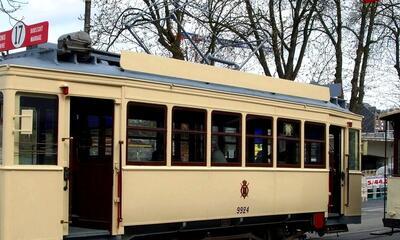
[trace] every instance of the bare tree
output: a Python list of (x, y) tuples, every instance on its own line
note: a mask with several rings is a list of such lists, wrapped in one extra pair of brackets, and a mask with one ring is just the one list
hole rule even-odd
[[(383, 11), (381, 12), (382, 18), (376, 23), (384, 28), (386, 34), (383, 43), (382, 47), (387, 50), (386, 52), (388, 53), (390, 58), (394, 63), (394, 67), (397, 72), (400, 81), (400, 2), (392, 0), (388, 0), (382, 3)], [(394, 49), (394, 51), (391, 50)]]
[[(319, 21), (322, 27), (322, 30), (326, 35), (334, 48), (335, 52), (336, 65), (335, 66), (335, 76), (334, 83), (343, 85), (343, 51), (342, 47), (343, 35), (343, 25), (342, 8), (342, 4), (340, 0), (331, 0), (329, 1), (321, 2), (318, 6), (317, 12)], [(342, 89), (342, 98), (343, 96), (343, 87)]]
[(358, 113), (360, 112), (363, 102), (365, 94), (365, 85), (366, 73), (368, 65), (368, 61), (370, 56), (371, 45), (376, 42), (373, 38), (373, 34), (375, 26), (375, 20), (377, 13), (378, 4), (362, 4), (361, 2), (360, 11), (358, 13), (358, 17), (360, 22), (358, 31), (348, 26), (345, 28), (355, 35), (357, 39), (356, 56), (354, 60), (354, 64), (353, 73), (351, 81), (351, 95), (349, 109), (350, 111)]
[[(227, 39), (232, 37), (232, 35), (226, 26), (235, 22), (236, 22), (237, 13), (237, 6), (239, 6), (241, 2), (240, 0), (204, 0), (202, 1), (197, 1), (191, 5), (190, 12), (186, 12), (194, 21), (192, 24), (192, 31), (198, 34), (194, 40), (198, 43), (201, 50), (204, 51), (204, 56), (208, 56), (216, 54), (219, 50), (224, 48), (224, 44), (221, 44), (221, 39)], [(210, 60), (210, 64), (215, 64), (216, 61)]]
[(368, 65), (371, 55), (372, 46), (380, 39), (376, 30), (376, 19), (379, 14), (378, 10), (380, 3), (369, 4), (365, 4), (361, 1), (356, 0), (344, 3), (339, 0), (329, 0), (318, 5), (318, 18), (320, 26), (320, 30), (326, 35), (335, 51), (335, 57), (336, 61), (335, 70), (335, 78), (333, 82), (343, 84), (344, 80), (343, 74), (345, 57), (344, 54), (345, 43), (353, 63), (350, 75), (351, 93), (349, 109), (354, 112), (359, 113), (365, 96), (365, 84)]
[[(247, 55), (254, 53), (265, 74), (271, 76), (276, 71), (279, 77), (294, 80), (300, 70), (312, 30), (318, 0), (298, 0), (294, 1), (286, 0), (247, 0), (243, 1), (211, 0), (192, 1), (170, 0), (147, 0), (135, 1), (136, 5), (133, 7), (131, 1), (125, 1), (125, 5), (115, 0), (95, 0), (93, 4), (99, 8), (99, 12), (94, 18), (94, 29), (95, 43), (108, 49), (116, 43), (121, 37), (126, 42), (137, 42), (137, 36), (133, 38), (126, 33), (129, 26), (135, 26), (138, 31), (146, 35), (146, 42), (152, 42), (147, 38), (150, 31), (162, 47), (170, 52), (173, 58), (184, 59), (190, 55), (184, 45), (188, 37), (183, 27), (201, 34), (194, 36), (202, 42), (196, 52), (203, 51), (202, 62), (205, 55), (212, 55), (216, 52), (221, 36), (234, 42), (238, 39), (247, 46)], [(236, 44), (232, 49), (242, 44)], [(143, 5), (137, 5), (139, 1)], [(214, 63), (205, 59), (209, 63)]]
[[(270, 0), (269, 4), (270, 22), (272, 29), (272, 48), (273, 48), (275, 64), (279, 77), (294, 80), (296, 77), (301, 67), (305, 52), (311, 35), (315, 17), (316, 6), (318, 1), (316, 0), (306, 0), (288, 1), (287, 5), (291, 14), (291, 26), (285, 26), (285, 23), (289, 21), (284, 17), (284, 1), (279, 0), (275, 6), (275, 0)], [(276, 11), (278, 14), (278, 19), (275, 13)]]
[(22, 5), (26, 4), (26, 2), (25, 1), (13, 0), (0, 0), (0, 12), (7, 15), (10, 19), (17, 20), (14, 16), (15, 13), (20, 9)]
[[(132, 2), (128, 1), (104, 0), (96, 0), (92, 2), (97, 11), (93, 19), (93, 34), (95, 37), (95, 43), (102, 48), (110, 49), (116, 42), (125, 43), (134, 42), (145, 48), (136, 32), (145, 33), (142, 37), (150, 37), (155, 38), (158, 43), (171, 53), (172, 57), (178, 59), (185, 59), (184, 51), (181, 45), (183, 40), (182, 33), (182, 26), (185, 15), (183, 11), (185, 7), (185, 3), (178, 1), (174, 1), (172, 5), (168, 0), (144, 0)], [(151, 40), (147, 38), (146, 41)]]
[(214, 60), (209, 60), (206, 56), (212, 55), (218, 51), (218, 55), (224, 55), (228, 50), (222, 48), (221, 39), (229, 39), (231, 36), (225, 25), (236, 20), (232, 13), (236, 11), (235, 6), (239, 4), (241, 0), (205, 0), (195, 1), (173, 0), (140, 0), (132, 1), (100, 0), (94, 0), (94, 6), (97, 10), (94, 17), (93, 26), (94, 30), (92, 34), (95, 40), (94, 43), (99, 47), (108, 50), (119, 44), (124, 45), (125, 49), (131, 43), (148, 52), (151, 50), (163, 55), (166, 53), (173, 58), (182, 59), (199, 62), (206, 62), (210, 64), (214, 64)]
[[(265, 45), (270, 48), (261, 47), (255, 50), (253, 43), (248, 46), (254, 51), (257, 58), (264, 71), (265, 75), (272, 76), (274, 70), (280, 78), (292, 80), (296, 78), (302, 65), (305, 53), (306, 52), (315, 19), (315, 12), (318, 0), (297, 0), (293, 1), (285, 0), (273, 0), (265, 1), (245, 0), (243, 4), (245, 5), (244, 21), (239, 25), (232, 26), (230, 29), (244, 40), (250, 43), (249, 39), (254, 39), (258, 46)], [(269, 56), (272, 56), (271, 62)]]
[(217, 55), (223, 59), (248, 60), (247, 56), (254, 54), (252, 61), (258, 62), (257, 70), (269, 76), (275, 75), (289, 80), (301, 79), (310, 67), (311, 58), (318, 58), (318, 51), (316, 44), (323, 42), (328, 45), (330, 51), (319, 52), (324, 55), (325, 62), (320, 63), (321, 72), (337, 83), (350, 84), (350, 110), (358, 113), (364, 100), (367, 79), (372, 79), (368, 71), (371, 67), (371, 61), (375, 56), (374, 45), (381, 40), (382, 26), (385, 26), (386, 38), (391, 40), (390, 46), (396, 46), (396, 69), (400, 75), (400, 54), (398, 12), (389, 12), (387, 4), (392, 8), (398, 3), (394, 0), (382, 0), (378, 3), (368, 5), (359, 0), (346, 1), (334, 0), (321, 1), (315, 0), (203, 0), (196, 1), (180, 0), (138, 0), (134, 1), (124, 0), (93, 0), (95, 11), (92, 36), (96, 45), (107, 50), (119, 44), (125, 48), (127, 43), (143, 50), (163, 55), (167, 54), (174, 58), (214, 64), (213, 58), (207, 57)]
[[(158, 34), (158, 40), (160, 44), (172, 53), (173, 58), (184, 60), (184, 53), (181, 47), (182, 37), (182, 29), (181, 25), (183, 22), (185, 14), (181, 11), (183, 10), (178, 8), (172, 12), (168, 3), (164, 0), (164, 6), (159, 8), (155, 1), (157, 0), (143, 0), (147, 6), (149, 10), (150, 16), (150, 21), (155, 28)], [(164, 19), (165, 23), (163, 26), (161, 23), (160, 19)], [(175, 7), (179, 6), (180, 2), (178, 0)]]

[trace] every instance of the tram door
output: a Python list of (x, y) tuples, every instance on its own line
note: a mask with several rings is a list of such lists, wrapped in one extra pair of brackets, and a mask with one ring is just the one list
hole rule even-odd
[(330, 193), (329, 200), (329, 216), (339, 216), (341, 213), (342, 189), (342, 183), (343, 179), (341, 167), (342, 157), (342, 128), (335, 126), (330, 126), (329, 135), (329, 163), (330, 167), (329, 178), (329, 189)]
[(96, 229), (103, 229), (107, 230), (111, 229), (112, 215), (112, 211), (113, 163), (113, 128), (114, 102), (110, 100), (71, 97), (70, 126), (71, 145), (70, 162), (70, 207), (69, 205), (71, 226), (78, 227)]

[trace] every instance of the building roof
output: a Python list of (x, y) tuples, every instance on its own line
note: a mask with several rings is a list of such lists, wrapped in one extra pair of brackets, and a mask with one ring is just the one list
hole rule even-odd
[(400, 109), (397, 109), (392, 111), (386, 112), (385, 112), (379, 115), (379, 118), (382, 120), (392, 121), (396, 119), (400, 119)]

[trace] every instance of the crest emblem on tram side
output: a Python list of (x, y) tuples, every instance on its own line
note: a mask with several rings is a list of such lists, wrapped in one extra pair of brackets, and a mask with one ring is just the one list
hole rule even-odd
[(242, 197), (245, 199), (247, 196), (248, 198), (249, 190), (249, 183), (245, 180), (243, 180), (241, 184), (241, 190), (240, 188), (241, 196)]

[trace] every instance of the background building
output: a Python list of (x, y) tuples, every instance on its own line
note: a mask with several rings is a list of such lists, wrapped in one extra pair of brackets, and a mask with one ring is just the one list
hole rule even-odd
[(389, 164), (390, 164), (393, 159), (393, 132), (392, 128), (390, 124), (388, 124), (387, 137), (388, 143), (386, 146), (386, 155), (385, 154), (385, 121), (379, 120), (379, 114), (382, 112), (375, 107), (368, 104), (364, 104), (361, 112), (364, 117), (362, 125), (362, 170), (366, 172), (370, 172), (372, 174), (375, 170), (384, 165), (384, 160), (386, 156)]

